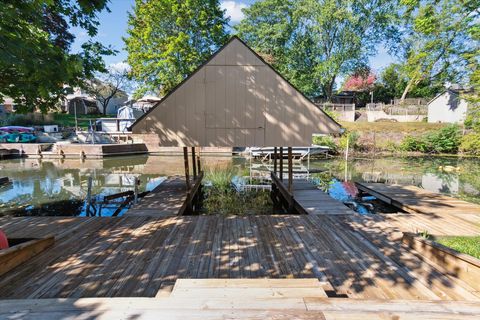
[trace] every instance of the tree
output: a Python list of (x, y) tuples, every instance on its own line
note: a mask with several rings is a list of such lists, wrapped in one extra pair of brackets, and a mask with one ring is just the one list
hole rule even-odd
[(286, 0), (266, 0), (257, 2), (244, 10), (245, 18), (236, 28), (240, 37), (262, 54), (271, 57), (274, 67), (302, 91), (311, 97), (322, 95), (330, 99), (333, 93), (335, 82), (339, 76), (349, 74), (360, 67), (366, 66), (370, 55), (375, 54), (375, 45), (383, 39), (392, 39), (397, 34), (393, 23), (396, 18), (396, 1), (390, 0), (369, 1), (365, 0)]
[(471, 28), (478, 28), (478, 22), (480, 18), (480, 0), (468, 0), (464, 1), (452, 0), (401, 0), (405, 7), (404, 17), (406, 34), (403, 46), (406, 59), (405, 67), (408, 81), (401, 97), (403, 100), (411, 90), (422, 81), (443, 83), (447, 81), (458, 82), (463, 82), (468, 71), (466, 67), (465, 54), (479, 47), (479, 40), (472, 37)]
[(96, 14), (105, 9), (108, 0), (86, 1), (60, 0), (38, 0), (34, 1), (20, 0), (3, 0), (0, 13), (0, 100), (6, 96), (13, 98), (20, 112), (33, 111), (37, 108), (44, 112), (54, 107), (63, 96), (68, 93), (65, 85), (72, 87), (77, 86), (82, 83), (84, 78), (90, 77), (98, 70), (104, 70), (102, 55), (113, 54), (114, 50), (97, 42), (90, 41), (83, 44), (81, 53), (69, 53), (71, 44), (75, 38), (69, 31), (69, 26), (81, 27), (91, 36), (96, 35), (98, 22)]
[[(392, 63), (383, 69), (377, 82), (374, 89), (374, 96), (377, 101), (381, 101), (385, 103), (389, 103), (396, 98), (400, 98), (408, 83), (408, 75), (406, 72), (406, 65), (401, 63)], [(420, 81), (410, 88), (409, 92), (409, 96), (415, 98), (432, 98), (445, 88), (442, 83), (429, 81), (429, 79), (425, 79)]]
[(135, 95), (141, 95), (149, 91), (161, 94), (167, 93), (209, 57), (217, 48), (225, 43), (228, 37), (226, 29), (228, 21), (224, 16), (224, 12), (220, 7), (218, 0), (190, 0), (184, 1), (168, 0), (154, 1), (136, 0), (133, 14), (129, 14), (129, 22), (128, 37), (124, 39), (128, 53), (128, 62), (132, 68), (132, 77), (139, 82), (139, 88)]
[(366, 92), (372, 90), (375, 84), (376, 78), (375, 74), (369, 71), (365, 72), (356, 72), (347, 78), (343, 86), (343, 90), (350, 91)]
[(99, 74), (94, 78), (87, 82), (86, 89), (88, 93), (92, 94), (101, 105), (103, 114), (105, 115), (107, 111), (107, 107), (110, 102), (113, 98), (118, 97), (122, 95), (126, 95), (127, 90), (132, 86), (129, 79), (129, 72), (127, 68), (121, 69), (110, 68), (107, 72)]

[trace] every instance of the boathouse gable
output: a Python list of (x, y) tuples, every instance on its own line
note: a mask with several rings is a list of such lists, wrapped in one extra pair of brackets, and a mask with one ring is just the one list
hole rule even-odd
[(208, 61), (187, 78), (146, 114), (132, 125), (132, 133), (137, 134), (155, 134), (159, 136), (160, 146), (171, 147), (191, 146), (218, 147), (273, 146), (310, 146), (312, 134), (319, 133), (325, 134), (340, 133), (341, 127), (278, 73), (242, 41), (237, 37), (233, 37), (230, 41), (216, 52)]

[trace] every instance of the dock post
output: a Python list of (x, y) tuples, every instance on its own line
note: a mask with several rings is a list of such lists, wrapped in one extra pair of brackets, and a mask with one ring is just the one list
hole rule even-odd
[(189, 191), (190, 189), (190, 184), (189, 169), (188, 152), (188, 147), (183, 147), (184, 155), (185, 176), (186, 180), (186, 190)]
[(278, 159), (277, 154), (277, 147), (274, 147), (274, 173), (277, 174), (277, 157)]
[(197, 155), (196, 158), (197, 164), (197, 168), (199, 174), (202, 170), (201, 171), (201, 166), (200, 155)]
[(90, 215), (91, 199), (92, 180), (92, 178), (90, 175), (88, 178), (87, 188), (86, 205), (86, 215), (88, 216)]
[(134, 177), (134, 204), (137, 204), (138, 202), (138, 195), (139, 187), (138, 189), (139, 185), (140, 181), (139, 181), (138, 177)]
[(196, 160), (195, 151), (195, 147), (192, 147), (191, 149), (192, 155), (192, 159), (193, 175), (194, 179), (198, 178), (197, 177), (197, 169)]
[(292, 151), (292, 147), (288, 147), (288, 187), (289, 192), (292, 193), (293, 177), (293, 160)]
[(283, 181), (283, 147), (280, 147), (280, 180)]

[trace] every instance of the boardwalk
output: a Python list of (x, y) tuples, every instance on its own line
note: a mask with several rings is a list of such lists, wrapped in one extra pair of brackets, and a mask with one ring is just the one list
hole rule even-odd
[(175, 177), (170, 177), (153, 190), (125, 213), (124, 216), (148, 216), (165, 217), (178, 215), (184, 205), (187, 197), (186, 188), (186, 183), (185, 178), (174, 176)]
[(289, 179), (280, 180), (275, 174), (271, 173), (272, 182), (273, 198), (275, 203), (280, 203), (287, 212), (294, 211), (301, 214), (324, 215), (345, 215), (354, 214), (356, 213), (341, 202), (332, 198), (326, 193), (319, 189), (311, 182), (305, 179), (292, 179), (292, 191), (290, 192), (288, 188), (289, 184)]
[[(345, 214), (354, 214), (354, 211), (347, 207), (343, 203), (332, 198), (326, 193), (316, 187), (314, 184), (307, 180), (301, 179), (293, 179), (293, 196), (297, 203), (303, 208), (306, 213), (310, 214), (321, 215), (326, 214), (330, 215)], [(288, 186), (288, 180), (284, 183)]]
[(293, 215), (287, 216), (252, 216), (246, 217), (190, 216), (163, 218), (139, 217), (69, 218), (47, 217), (6, 217), (0, 219), (0, 226), (11, 238), (40, 237), (50, 234), (56, 234), (55, 245), (0, 278), (0, 298), (22, 298), (141, 297), (155, 297), (160, 290), (173, 285), (177, 278), (318, 278), (328, 296), (345, 295), (351, 298), (372, 299), (479, 300), (478, 292), (465, 283), (443, 274), (399, 243), (388, 239), (393, 231), (374, 221), (363, 220), (357, 215)]
[(408, 214), (389, 215), (391, 219), (409, 228), (407, 231), (413, 232), (427, 230), (429, 233), (437, 235), (480, 235), (480, 206), (475, 204), (432, 192), (412, 186), (390, 185), (378, 183), (357, 183), (358, 188), (373, 195), (386, 202), (400, 209), (405, 210)]

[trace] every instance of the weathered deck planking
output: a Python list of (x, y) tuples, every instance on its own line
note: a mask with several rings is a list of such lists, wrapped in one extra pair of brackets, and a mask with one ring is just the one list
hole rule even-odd
[(245, 295), (241, 297), (216, 299), (209, 297), (197, 297), (190, 299), (170, 297), (166, 298), (93, 298), (71, 299), (9, 300), (0, 301), (0, 319), (86, 319), (197, 319), (221, 320), (226, 319), (273, 319), (277, 320), (296, 319), (326, 319), (330, 320), (349, 319), (370, 319), (374, 320), (395, 319), (443, 319), (447, 320), (470, 319), (478, 319), (480, 312), (480, 304), (476, 302), (460, 301), (423, 301), (401, 300), (396, 301), (374, 300), (358, 300), (334, 298), (309, 298), (311, 297), (258, 299), (254, 296)]
[[(293, 179), (293, 196), (295, 200), (303, 209), (307, 214), (322, 215), (332, 215), (353, 214), (356, 213), (341, 202), (332, 198), (326, 193), (316, 187), (314, 184), (307, 180), (303, 179)], [(288, 179), (284, 183), (288, 186)]]
[(0, 228), (13, 237), (38, 236), (53, 233), (56, 237), (55, 245), (0, 277), (0, 298), (63, 298), (140, 296), (155, 297), (160, 290), (174, 284), (177, 279), (220, 278), (316, 278), (326, 285), (325, 290), (335, 294), (346, 294), (352, 298), (375, 299), (478, 300), (478, 292), (472, 291), (467, 284), (461, 283), (443, 274), (411, 253), (409, 249), (387, 237), (388, 231), (384, 226), (372, 220), (367, 224), (357, 215), (303, 215), (299, 216), (250, 216), (246, 217), (192, 216), (161, 218), (144, 217), (114, 217), (92, 218), (6, 217), (0, 219)]
[(186, 185), (186, 181), (184, 177), (173, 176), (164, 181), (136, 204), (131, 207), (123, 216), (142, 216), (165, 217), (178, 215), (187, 198)]
[(356, 183), (359, 189), (369, 193), (390, 204), (407, 212), (414, 214), (424, 214), (436, 219), (444, 219), (447, 224), (450, 223), (455, 227), (458, 225), (471, 229), (480, 223), (480, 205), (475, 204), (441, 194), (431, 192), (414, 186), (390, 185), (379, 183)]

